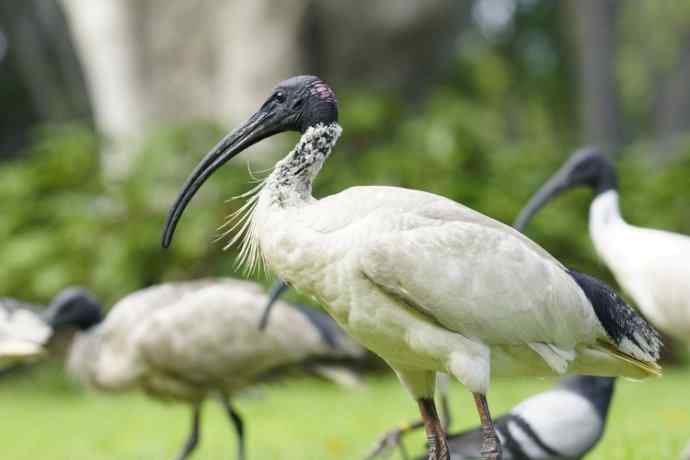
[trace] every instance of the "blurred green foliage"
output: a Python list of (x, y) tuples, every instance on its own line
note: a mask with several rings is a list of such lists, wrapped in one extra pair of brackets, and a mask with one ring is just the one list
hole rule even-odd
[[(117, 183), (103, 184), (98, 157), (98, 138), (85, 127), (67, 126), (36, 131), (32, 146), (21, 161), (5, 162), (0, 168), (0, 196), (4, 197), (0, 225), (0, 294), (31, 300), (46, 300), (68, 283), (88, 286), (109, 303), (136, 289), (165, 280), (210, 276), (241, 275), (235, 271), (233, 251), (223, 252), (221, 242), (214, 244), (215, 230), (241, 201), (225, 202), (250, 188), (251, 175), (243, 164), (248, 159), (256, 170), (265, 166), (249, 154), (221, 169), (198, 194), (183, 218), (171, 250), (161, 250), (159, 240), (166, 213), (190, 170), (223, 132), (217, 127), (200, 122), (187, 125), (164, 127), (150, 134), (128, 176)], [(466, 98), (451, 85), (435, 90), (422, 106), (407, 108), (385, 95), (354, 91), (342, 94), (341, 121), (345, 134), (315, 185), (315, 194), (320, 197), (357, 184), (388, 184), (417, 188), (445, 195), (509, 224), (526, 200), (569, 154), (570, 146), (565, 146), (543, 104), (526, 104), (517, 120), (485, 102), (496, 94)], [(685, 194), (690, 177), (690, 145), (683, 148), (671, 165), (655, 166), (642, 144), (620, 153), (623, 212), (631, 223), (690, 233), (690, 211)], [(544, 210), (529, 228), (528, 234), (566, 263), (584, 271), (612, 280), (603, 267), (598, 263), (588, 239), (586, 222), (589, 191), (584, 190), (562, 197)], [(272, 149), (279, 153), (288, 151), (296, 136), (284, 135)]]

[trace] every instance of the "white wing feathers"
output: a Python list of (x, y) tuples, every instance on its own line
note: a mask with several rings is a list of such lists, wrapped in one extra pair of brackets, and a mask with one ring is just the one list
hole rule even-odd
[(598, 338), (606, 337), (587, 299), (571, 278), (553, 258), (534, 248), (534, 244), (525, 244), (524, 237), (506, 226), (488, 218), (481, 219), (475, 214), (459, 212), (463, 209), (451, 202), (441, 202), (434, 212), (439, 216), (439, 206), (453, 207), (454, 213), (446, 212), (446, 221), (408, 213), (400, 216), (404, 230), (382, 232), (371, 238), (363, 248), (359, 260), (362, 271), (374, 284), (395, 295), (449, 329), (469, 337), (476, 337), (489, 344), (525, 344), (543, 342), (570, 351), (579, 343), (592, 343)]

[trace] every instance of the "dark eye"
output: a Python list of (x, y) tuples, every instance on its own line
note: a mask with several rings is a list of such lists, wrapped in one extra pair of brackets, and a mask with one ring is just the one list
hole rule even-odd
[(274, 97), (275, 99), (278, 103), (282, 103), (285, 102), (286, 98), (286, 96), (284, 92), (283, 91), (279, 91), (277, 92), (276, 92)]

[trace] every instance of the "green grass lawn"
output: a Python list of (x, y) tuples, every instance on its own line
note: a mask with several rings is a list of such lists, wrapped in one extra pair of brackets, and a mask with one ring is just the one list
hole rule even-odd
[[(0, 448), (0, 459), (8, 460), (173, 460), (187, 433), (189, 422), (189, 409), (183, 405), (159, 403), (136, 393), (112, 396), (85, 391), (53, 369), (47, 368), (0, 381), (0, 422), (3, 442)], [(416, 407), (392, 375), (380, 374), (366, 379), (364, 388), (357, 390), (342, 389), (318, 380), (305, 379), (266, 386), (237, 398), (236, 405), (245, 418), (248, 434), (248, 452), (250, 460), (269, 459), (359, 459), (373, 444), (378, 435), (403, 420), (416, 418)], [(676, 459), (690, 436), (690, 371), (669, 370), (663, 378), (643, 382), (619, 381), (606, 433), (599, 447), (587, 458), (599, 460), (651, 460)], [(201, 444), (193, 458), (201, 460), (234, 459), (235, 438), (218, 404), (209, 401), (202, 416)], [(498, 380), (492, 383), (489, 400), (495, 414), (500, 414), (526, 396), (548, 388), (553, 380)], [(453, 387), (454, 431), (477, 423), (472, 401), (459, 384)], [(409, 452), (422, 453), (423, 437), (420, 433), (406, 440)]]

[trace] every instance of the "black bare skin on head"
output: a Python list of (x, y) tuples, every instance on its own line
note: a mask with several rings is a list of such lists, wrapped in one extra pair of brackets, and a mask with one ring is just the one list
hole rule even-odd
[(568, 169), (568, 185), (573, 186), (579, 185), (588, 186), (597, 194), (603, 193), (609, 190), (617, 190), (618, 186), (617, 176), (614, 164), (602, 152), (595, 148), (585, 148), (577, 151), (573, 154), (566, 164), (564, 168)]
[(82, 330), (86, 330), (101, 322), (102, 318), (102, 309), (100, 304), (91, 293), (84, 289), (80, 288), (67, 288), (57, 295), (46, 312), (47, 320), (53, 328), (58, 328), (66, 326), (73, 326)]
[(283, 81), (274, 90), (272, 94), (261, 108), (266, 111), (272, 111), (279, 117), (284, 117), (286, 129), (299, 131), (303, 133), (310, 127), (321, 123), (326, 125), (337, 122), (338, 116), (337, 100), (334, 92), (329, 86), (316, 76), (296, 76)]

